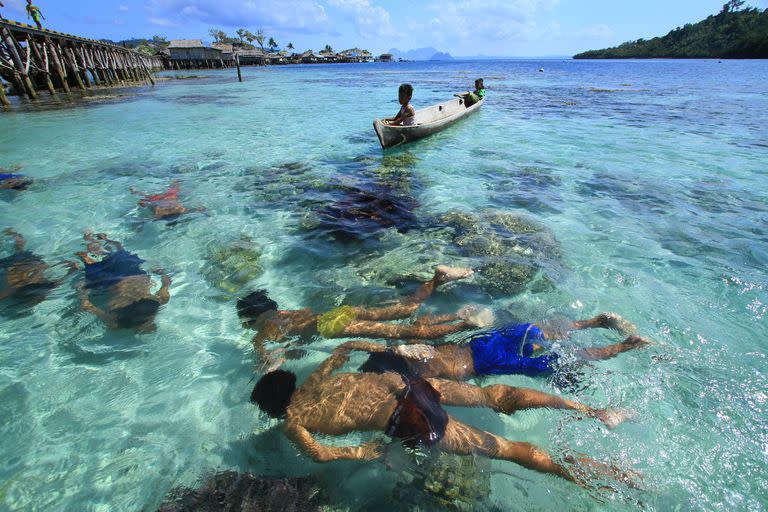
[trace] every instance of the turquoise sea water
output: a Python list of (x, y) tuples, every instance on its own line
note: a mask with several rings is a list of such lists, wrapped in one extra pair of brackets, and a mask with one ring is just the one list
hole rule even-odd
[[(20, 167), (37, 181), (30, 191), (0, 195), (0, 227), (13, 226), (29, 240), (29, 248), (52, 263), (80, 251), (85, 228), (106, 232), (146, 259), (145, 269), (164, 267), (172, 276), (171, 299), (159, 314), (157, 333), (108, 332), (96, 318), (79, 311), (74, 277), (29, 312), (4, 306), (0, 334), (0, 504), (2, 510), (155, 510), (171, 487), (196, 484), (208, 472), (227, 469), (273, 476), (316, 476), (337, 504), (357, 510), (392, 510), (393, 489), (419, 465), (393, 447), (386, 461), (317, 465), (298, 453), (248, 400), (255, 372), (250, 336), (238, 323), (233, 302), (244, 291), (265, 287), (282, 308), (312, 307), (320, 312), (341, 303), (375, 305), (409, 292), (439, 262), (483, 268), (474, 281), (442, 288), (424, 307), (445, 313), (469, 302), (488, 305), (508, 320), (574, 319), (614, 310), (633, 322), (656, 345), (589, 366), (580, 385), (560, 391), (546, 380), (515, 376), (482, 380), (538, 388), (600, 406), (635, 408), (639, 418), (612, 431), (560, 411), (525, 411), (506, 418), (489, 410), (450, 411), (474, 425), (516, 440), (533, 442), (556, 454), (583, 453), (641, 472), (644, 489), (596, 492), (504, 462), (478, 463), (478, 479), (490, 478), (490, 501), (503, 510), (593, 509), (698, 510), (764, 510), (768, 505), (768, 450), (766, 328), (768, 305), (768, 63), (700, 61), (587, 62), (488, 61), (244, 68), (245, 83), (238, 83), (233, 70), (201, 72), (203, 79), (163, 81), (154, 88), (129, 89), (73, 105), (22, 106), (0, 114), (0, 168)], [(408, 80), (415, 86), (415, 107), (432, 104), (470, 86), (475, 76), (485, 77), (489, 98), (478, 114), (438, 135), (383, 155), (371, 127), (372, 118), (395, 114), (397, 85)], [(347, 237), (334, 238), (330, 204), (350, 205), (350, 186), (400, 207), (400, 228), (343, 222)], [(147, 221), (128, 187), (159, 193), (176, 177), (186, 204), (207, 208), (174, 224)], [(331, 351), (338, 341), (316, 340), (285, 365), (303, 378)], [(235, 288), (220, 283), (234, 259), (215, 258), (216, 249), (245, 246), (259, 265), (240, 270)], [(543, 236), (531, 239), (498, 227), (489, 239), (487, 219), (498, 212), (535, 223)], [(455, 239), (444, 215), (458, 210), (486, 227), (470, 241)], [(581, 331), (561, 347), (599, 345), (618, 340), (614, 333)], [(514, 262), (534, 271), (521, 282), (504, 273)], [(336, 441), (349, 444), (367, 436), (350, 436)], [(357, 353), (349, 369), (365, 360)], [(6, 238), (0, 256), (12, 250)]]

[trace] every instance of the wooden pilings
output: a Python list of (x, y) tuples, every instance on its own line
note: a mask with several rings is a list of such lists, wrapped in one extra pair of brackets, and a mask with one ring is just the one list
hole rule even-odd
[(152, 73), (164, 68), (161, 58), (146, 55), (120, 46), (46, 30), (40, 30), (25, 24), (0, 19), (0, 90), (0, 106), (5, 107), (11, 105), (1, 80), (11, 83), (13, 93), (22, 98), (38, 99), (38, 90), (46, 90), (54, 97), (58, 91), (69, 93), (73, 87), (83, 91), (97, 87), (111, 87), (150, 83), (156, 85)]

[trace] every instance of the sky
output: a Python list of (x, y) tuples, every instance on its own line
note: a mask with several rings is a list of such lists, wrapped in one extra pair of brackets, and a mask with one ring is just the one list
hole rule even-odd
[[(218, 27), (233, 36), (236, 28), (261, 29), (282, 47), (291, 42), (297, 50), (320, 50), (328, 43), (337, 51), (355, 47), (367, 49), (377, 55), (395, 47), (401, 50), (430, 47), (459, 56), (494, 56), (517, 57), (566, 56), (587, 50), (614, 46), (626, 41), (663, 35), (678, 26), (696, 22), (720, 11), (726, 0), (646, 0), (639, 2), (608, 0), (67, 0), (33, 0), (45, 15), (44, 26), (85, 37), (117, 40), (158, 35), (173, 39), (201, 39), (210, 42), (209, 29)], [(6, 18), (25, 21), (24, 0), (1, 0), (5, 5), (0, 12)], [(762, 9), (768, 8), (768, 0), (747, 0), (748, 5)]]

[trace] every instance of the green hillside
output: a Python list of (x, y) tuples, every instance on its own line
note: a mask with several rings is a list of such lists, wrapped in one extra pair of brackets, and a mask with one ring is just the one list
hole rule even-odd
[(744, 2), (739, 0), (732, 0), (725, 5), (719, 14), (710, 16), (697, 24), (687, 24), (672, 31), (665, 36), (646, 40), (642, 39), (624, 43), (617, 47), (600, 50), (592, 50), (575, 55), (573, 59), (663, 58), (768, 58), (768, 8), (764, 11), (754, 8), (740, 9)]

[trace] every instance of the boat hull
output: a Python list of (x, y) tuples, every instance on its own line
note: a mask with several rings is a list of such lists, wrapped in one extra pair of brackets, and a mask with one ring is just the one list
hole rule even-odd
[(484, 102), (484, 98), (470, 107), (465, 107), (462, 98), (456, 98), (447, 102), (432, 106), (416, 112), (416, 124), (412, 126), (393, 126), (385, 124), (379, 119), (374, 120), (373, 125), (382, 148), (386, 149), (394, 147), (426, 137), (439, 132), (449, 127), (459, 121), (478, 111)]

